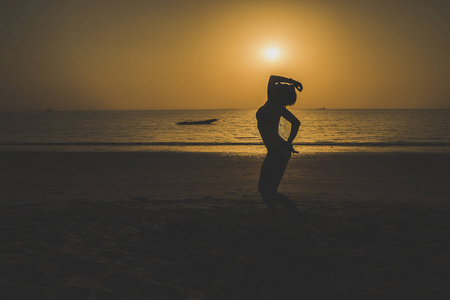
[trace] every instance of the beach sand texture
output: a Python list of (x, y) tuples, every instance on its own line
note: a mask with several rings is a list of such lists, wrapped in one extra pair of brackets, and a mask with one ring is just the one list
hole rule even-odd
[(286, 214), (282, 225), (273, 222), (257, 191), (257, 183), (263, 155), (165, 152), (82, 153), (72, 152), (5, 152), (0, 154), (0, 298), (5, 299), (400, 299), (446, 299), (450, 294), (448, 283), (450, 276), (450, 153), (412, 153), (328, 152), (299, 154), (292, 157), (280, 189), (297, 204), (305, 217), (299, 225)]

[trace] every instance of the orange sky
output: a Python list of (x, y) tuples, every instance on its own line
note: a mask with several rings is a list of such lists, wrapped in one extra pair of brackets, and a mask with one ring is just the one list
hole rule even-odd
[[(447, 17), (450, 6), (447, 1), (358, 1), (354, 0), (332, 1), (167, 1), (122, 0), (100, 1), (36, 1), (2, 1), (1, 14), (0, 110), (40, 110), (51, 108), (56, 110), (93, 109), (185, 109), (233, 108), (255, 109), (265, 101), (266, 84), (270, 74), (282, 75), (302, 81), (305, 89), (294, 108), (450, 108), (450, 56), (450, 22)], [(271, 46), (278, 47), (280, 54), (279, 59), (271, 61), (264, 56), (264, 50)]]

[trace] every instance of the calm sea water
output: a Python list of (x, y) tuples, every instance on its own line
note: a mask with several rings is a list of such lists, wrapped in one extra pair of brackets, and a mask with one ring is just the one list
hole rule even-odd
[[(98, 149), (109, 151), (171, 149), (191, 151), (192, 148), (206, 150), (221, 147), (238, 151), (245, 149), (263, 149), (260, 137), (256, 127), (255, 110), (178, 110), (174, 111), (88, 111), (66, 112), (0, 112), (0, 150), (38, 149), (43, 150), (68, 149), (79, 151)], [(372, 147), (376, 148), (403, 147), (419, 147), (430, 149), (448, 149), (450, 145), (450, 110), (291, 110), (302, 122), (300, 131), (295, 141), (299, 150), (311, 147)], [(179, 121), (211, 119), (218, 118), (218, 122), (208, 125), (175, 125)], [(281, 121), (280, 132), (282, 136), (287, 137), (289, 130), (289, 124)]]

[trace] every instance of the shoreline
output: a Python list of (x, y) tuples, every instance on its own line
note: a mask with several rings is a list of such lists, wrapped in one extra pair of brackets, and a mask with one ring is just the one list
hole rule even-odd
[[(40, 146), (36, 145), (22, 146), (24, 145), (0, 145), (0, 153), (9, 152), (105, 152), (145, 152), (143, 153), (154, 152), (207, 153), (220, 153), (256, 155), (265, 154), (266, 152), (264, 145), (245, 145), (231, 146), (225, 145), (197, 146), (193, 145), (181, 146), (149, 146), (145, 145), (127, 146), (107, 146), (63, 145), (55, 145), (51, 146), (45, 145)], [(321, 153), (346, 152), (359, 153), (357, 152), (378, 153), (411, 153), (450, 153), (450, 146), (431, 146), (425, 145), (413, 146), (409, 145), (389, 146), (326, 146), (304, 145), (298, 145), (294, 144), (295, 149), (301, 153), (312, 153), (316, 152)]]

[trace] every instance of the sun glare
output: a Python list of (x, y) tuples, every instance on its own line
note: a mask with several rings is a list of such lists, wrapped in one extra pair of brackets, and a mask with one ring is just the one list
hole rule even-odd
[(265, 54), (266, 58), (272, 61), (278, 59), (279, 55), (279, 50), (277, 48), (273, 47), (272, 47), (265, 50)]

